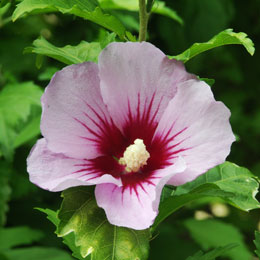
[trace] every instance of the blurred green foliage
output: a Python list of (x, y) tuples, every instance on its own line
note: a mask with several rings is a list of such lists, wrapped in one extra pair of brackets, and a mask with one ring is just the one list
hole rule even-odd
[[(86, 45), (102, 41), (107, 37), (107, 32), (96, 24), (73, 15), (64, 15), (57, 13), (37, 14), (12, 22), (12, 15), (17, 2), (3, 0), (0, 5), (0, 103), (7, 108), (0, 111), (0, 227), (0, 259), (20, 259), (32, 260), (39, 259), (62, 260), (73, 259), (69, 251), (56, 236), (53, 232), (55, 228), (45, 218), (42, 213), (32, 209), (36, 207), (58, 209), (61, 200), (59, 193), (52, 193), (39, 189), (29, 182), (26, 170), (26, 157), (39, 135), (39, 126), (40, 114), (39, 97), (53, 73), (65, 65), (55, 60), (36, 54), (23, 54), (25, 48), (33, 46), (30, 51), (40, 54), (40, 44), (51, 44), (56, 46), (70, 48), (79, 44)], [(250, 1), (220, 0), (166, 0), (166, 5), (176, 11), (176, 17), (162, 16), (155, 14), (151, 16), (148, 30), (149, 40), (167, 54), (173, 56), (183, 52), (195, 42), (206, 42), (221, 31), (231, 27), (237, 32), (245, 32), (255, 42), (256, 51), (252, 58), (243, 48), (236, 46), (221, 47), (195, 57), (186, 64), (188, 71), (209, 79), (214, 78), (215, 82), (212, 88), (217, 100), (223, 101), (232, 111), (231, 121), (232, 127), (239, 139), (232, 147), (232, 151), (228, 159), (251, 170), (254, 174), (260, 177), (259, 147), (260, 141), (260, 105), (259, 101), (260, 91), (259, 75), (260, 45), (260, 0)], [(254, 240), (254, 230), (258, 229), (259, 221), (259, 214), (256, 210), (248, 214), (227, 206), (230, 212), (220, 220), (214, 213), (210, 205), (214, 204), (215, 200), (205, 198), (187, 206), (170, 217), (161, 225), (151, 241), (150, 260), (161, 259), (185, 259), (191, 255), (195, 255), (192, 259), (200, 259), (197, 252), (202, 249), (204, 251), (218, 247), (222, 250), (229, 243), (239, 242), (240, 246), (234, 248), (226, 254), (220, 254), (233, 259), (245, 260), (253, 255), (255, 249)], [(108, 11), (116, 17), (130, 33), (125, 36), (129, 38), (138, 33), (138, 13), (133, 10), (129, 12), (126, 7), (113, 9), (107, 7)], [(221, 235), (221, 230), (228, 238), (225, 244), (219, 244), (207, 237), (210, 232), (213, 238)], [(196, 210), (201, 210), (213, 219), (200, 221), (193, 219)], [(17, 91), (21, 94), (14, 99), (7, 98), (8, 92)], [(125, 31), (116, 23), (118, 34), (123, 38)], [(255, 242), (259, 255), (259, 234), (257, 233)], [(236, 256), (241, 250), (245, 250), (240, 255), (246, 255), (243, 259)], [(160, 6), (155, 3), (154, 7), (160, 13)], [(59, 54), (48, 54), (49, 58)], [(8, 131), (2, 130), (8, 125)], [(36, 64), (42, 66), (38, 70)], [(105, 3), (110, 1), (99, 1)]]

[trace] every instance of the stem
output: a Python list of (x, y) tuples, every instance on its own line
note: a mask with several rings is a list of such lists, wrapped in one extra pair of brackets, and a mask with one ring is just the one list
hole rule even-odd
[(139, 21), (140, 25), (139, 32), (139, 41), (141, 42), (146, 40), (146, 34), (148, 22), (148, 18), (149, 16), (146, 10), (146, 0), (139, 0)]

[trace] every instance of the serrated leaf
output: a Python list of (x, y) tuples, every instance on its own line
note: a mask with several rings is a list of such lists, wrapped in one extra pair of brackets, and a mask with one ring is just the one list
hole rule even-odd
[(89, 43), (84, 41), (82, 41), (79, 45), (75, 46), (68, 45), (64, 47), (57, 47), (48, 42), (47, 40), (42, 37), (41, 37), (33, 42), (33, 47), (29, 47), (25, 49), (26, 54), (27, 53), (32, 53), (41, 54), (52, 58), (69, 65), (71, 64), (75, 64), (80, 63), (87, 61), (97, 62), (97, 60), (98, 56), (101, 51), (100, 43), (96, 42)]
[(97, 62), (99, 54), (104, 47), (111, 42), (115, 40), (115, 34), (108, 34), (106, 38), (101, 42), (93, 42), (89, 43), (83, 40), (79, 45), (75, 46), (68, 45), (64, 47), (57, 47), (48, 42), (47, 40), (41, 37), (33, 42), (33, 47), (29, 47), (25, 49), (25, 53), (34, 53), (47, 56), (69, 65), (74, 64), (80, 63), (88, 61)]
[(260, 257), (260, 232), (259, 231), (255, 231), (255, 240), (253, 241), (256, 247), (256, 248), (255, 252), (258, 257)]
[(15, 259), (24, 260), (73, 260), (73, 259), (68, 253), (63, 250), (57, 248), (45, 247), (28, 247), (30, 248), (25, 248), (13, 249), (6, 252), (5, 253), (9, 260), (17, 260)]
[(71, 14), (89, 20), (98, 24), (114, 32), (122, 38), (124, 38), (125, 34), (125, 29), (121, 22), (115, 17), (109, 14), (104, 13), (98, 4), (97, 0), (80, 0), (82, 1), (70, 0), (63, 1), (55, 0), (24, 0), (18, 4), (14, 12), (12, 17), (14, 22), (15, 21), (22, 16), (26, 14), (34, 14), (52, 12), (60, 12), (64, 14)]
[[(220, 190), (219, 187), (213, 184), (203, 184), (189, 192), (189, 193), (178, 195), (177, 196), (176, 191), (171, 193), (168, 192), (163, 196), (168, 196), (164, 200), (160, 203), (158, 216), (156, 218), (151, 230), (154, 231), (160, 223), (170, 215), (182, 207), (198, 199), (204, 198), (207, 197), (219, 197), (225, 199), (227, 199), (234, 196), (232, 193)], [(168, 197), (170, 194), (172, 196)]]
[(247, 211), (258, 208), (260, 207), (259, 203), (255, 197), (258, 191), (259, 184), (254, 175), (247, 169), (243, 167), (240, 167), (233, 163), (229, 162), (226, 162), (210, 170), (193, 181), (178, 187), (176, 190), (175, 195), (185, 194), (195, 189), (201, 185), (208, 183), (214, 184), (222, 190), (234, 194), (228, 200), (232, 205), (241, 209), (242, 210)]
[[(128, 1), (122, 0), (99, 0), (100, 6), (104, 9), (108, 9), (125, 10), (138, 12), (139, 11), (139, 7), (138, 2), (137, 0), (126, 0)], [(156, 1), (153, 6), (152, 11), (152, 13), (156, 13), (170, 18), (176, 21), (181, 24), (183, 24), (183, 20), (182, 19), (177, 13), (177, 12), (170, 8), (165, 5), (165, 2), (161, 1)]]
[(257, 194), (259, 185), (251, 172), (245, 168), (241, 167), (229, 162), (226, 162), (210, 170), (193, 181), (177, 187), (176, 191), (162, 202), (159, 207), (159, 213), (153, 225), (152, 230), (156, 229), (160, 222), (161, 222), (171, 214), (180, 208), (197, 199), (208, 197), (219, 197), (226, 201), (232, 205), (246, 211), (260, 207), (259, 203), (254, 196)]
[(127, 228), (114, 226), (109, 223), (103, 210), (97, 206), (93, 192), (93, 189), (88, 187), (77, 187), (66, 190), (62, 194), (64, 199), (60, 210), (58, 216), (60, 220), (57, 231), (58, 235), (62, 237), (74, 231), (75, 239), (75, 244), (80, 247), (82, 257), (85, 257), (91, 253), (91, 260), (122, 260), (120, 259), (129, 260), (135, 259), (144, 260), (148, 258), (149, 242), (150, 234), (149, 230), (135, 230)]
[(8, 201), (10, 197), (11, 191), (8, 181), (10, 174), (10, 165), (3, 161), (0, 161), (0, 203), (0, 226), (2, 226), (5, 224), (6, 220), (6, 213), (8, 209)]
[(182, 53), (176, 56), (172, 56), (169, 58), (172, 58), (183, 61), (184, 63), (188, 61), (199, 54), (206, 51), (217, 47), (226, 45), (235, 44), (243, 45), (250, 54), (251, 55), (253, 55), (255, 50), (254, 45), (251, 39), (246, 36), (248, 35), (242, 32), (237, 33), (233, 32), (233, 29), (226, 29), (215, 36), (210, 40), (208, 42), (200, 43), (195, 43), (188, 49)]
[(33, 242), (38, 241), (43, 238), (43, 233), (39, 230), (32, 229), (26, 226), (18, 226), (20, 227), (2, 228), (0, 230), (0, 251), (9, 249), (16, 246), (25, 245), (31, 244)]
[(216, 258), (217, 257), (222, 256), (227, 252), (231, 250), (237, 246), (237, 244), (229, 244), (227, 245), (222, 247), (218, 247), (206, 253), (205, 253), (201, 251), (198, 252), (192, 256), (189, 257), (185, 260), (215, 260)]
[[(75, 238), (74, 233), (71, 233), (63, 237), (63, 243), (67, 245), (73, 253), (72, 255), (76, 258), (82, 260), (86, 259), (87, 258), (82, 258), (80, 252), (80, 248), (75, 245)], [(60, 221), (57, 216), (57, 212), (54, 211), (49, 209), (35, 208), (38, 210), (46, 214), (47, 215), (47, 219), (51, 221), (55, 226), (57, 228), (60, 222)]]
[(0, 149), (3, 154), (8, 160), (12, 159), (14, 148), (14, 141), (17, 135), (17, 128), (21, 129), (21, 123), (25, 122), (29, 115), (32, 105), (41, 106), (40, 102), (40, 98), (43, 92), (39, 87), (31, 82), (24, 82), (26, 83), (14, 84), (10, 84), (4, 87), (4, 88), (0, 93)]
[(235, 250), (231, 250), (224, 253), (223, 252), (223, 256), (230, 257), (231, 259), (238, 260), (252, 259), (252, 255), (245, 243), (243, 237), (238, 228), (232, 225), (218, 220), (213, 219), (201, 220), (189, 219), (184, 221), (184, 225), (189, 231), (193, 239), (201, 246), (203, 250), (208, 250), (215, 247), (224, 246), (230, 243), (234, 243), (238, 245)]

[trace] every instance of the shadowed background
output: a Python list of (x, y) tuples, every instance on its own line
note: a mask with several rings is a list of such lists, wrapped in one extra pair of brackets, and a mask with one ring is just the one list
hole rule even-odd
[[(148, 40), (158, 47), (168, 55), (176, 55), (185, 50), (195, 42), (207, 41), (222, 30), (229, 28), (233, 28), (235, 32), (243, 31), (254, 41), (256, 49), (255, 55), (251, 57), (242, 46), (231, 46), (221, 47), (199, 55), (187, 63), (187, 70), (204, 78), (214, 78), (215, 82), (212, 88), (217, 100), (223, 101), (230, 109), (232, 113), (231, 120), (233, 130), (239, 139), (232, 147), (232, 151), (228, 160), (250, 169), (255, 175), (260, 176), (259, 146), (260, 142), (260, 107), (259, 102), (260, 90), (259, 75), (260, 1), (210, 0), (166, 0), (166, 5), (177, 11), (184, 21), (183, 26), (168, 18), (154, 14), (151, 17), (148, 30)], [(57, 69), (61, 68), (65, 65), (49, 58), (43, 57), (41, 69), (35, 67), (36, 56), (32, 54), (23, 54), (24, 48), (32, 45), (32, 41), (41, 35), (56, 46), (75, 45), (84, 40), (90, 42), (98, 39), (105, 33), (96, 24), (68, 15), (51, 14), (32, 16), (13, 22), (0, 18), (0, 90), (7, 84), (19, 84), (26, 81), (32, 81), (43, 88), (47, 85), (49, 76)], [(248, 214), (224, 205), (227, 212), (222, 218), (213, 210), (218, 201), (210, 199), (198, 201), (177, 212), (161, 225), (157, 235), (153, 238), (151, 245), (150, 260), (161, 259), (184, 259), (199, 250), (218, 246), (217, 241), (222, 239), (223, 231), (228, 238), (229, 236), (243, 245), (237, 256), (233, 254), (230, 259), (246, 260), (254, 249), (253, 240), (254, 230), (258, 229), (259, 214), (256, 210)], [(51, 193), (40, 189), (29, 183), (26, 168), (26, 158), (37, 137), (15, 150), (13, 162), (9, 162), (0, 157), (0, 175), (8, 175), (11, 193), (5, 227), (25, 226), (40, 230), (30, 237), (25, 248), (35, 246), (35, 257), (26, 259), (40, 259), (41, 250), (36, 247), (41, 246), (65, 249), (64, 253), (59, 259), (71, 259), (66, 253), (66, 248), (53, 232), (55, 227), (45, 219), (44, 215), (32, 208), (36, 207), (57, 209), (61, 201), (59, 193)], [(133, 34), (137, 35), (138, 25), (138, 13), (123, 11), (113, 11)], [(192, 222), (196, 218), (201, 218), (198, 212), (206, 218), (210, 217), (203, 226)], [(0, 229), (0, 254), (3, 241), (7, 239)], [(205, 237), (209, 231), (216, 241), (207, 242)], [(35, 113), (39, 113), (39, 107), (32, 107), (29, 119)], [(212, 217), (221, 222), (220, 226), (214, 225), (210, 221)], [(21, 236), (26, 236), (26, 228), (17, 233)], [(11, 15), (14, 8), (14, 3), (7, 14)], [(200, 232), (199, 237), (197, 233), (196, 226)], [(225, 226), (226, 222), (233, 227)], [(56, 259), (52, 257), (46, 259)]]

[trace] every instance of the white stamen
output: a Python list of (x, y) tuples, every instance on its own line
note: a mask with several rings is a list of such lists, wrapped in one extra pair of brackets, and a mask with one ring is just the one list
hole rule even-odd
[(125, 170), (128, 172), (137, 172), (143, 166), (147, 164), (147, 161), (150, 156), (149, 152), (147, 151), (143, 141), (142, 139), (136, 139), (132, 145), (128, 146), (123, 155), (124, 156), (119, 159), (119, 164), (123, 165), (127, 165), (126, 166)]

